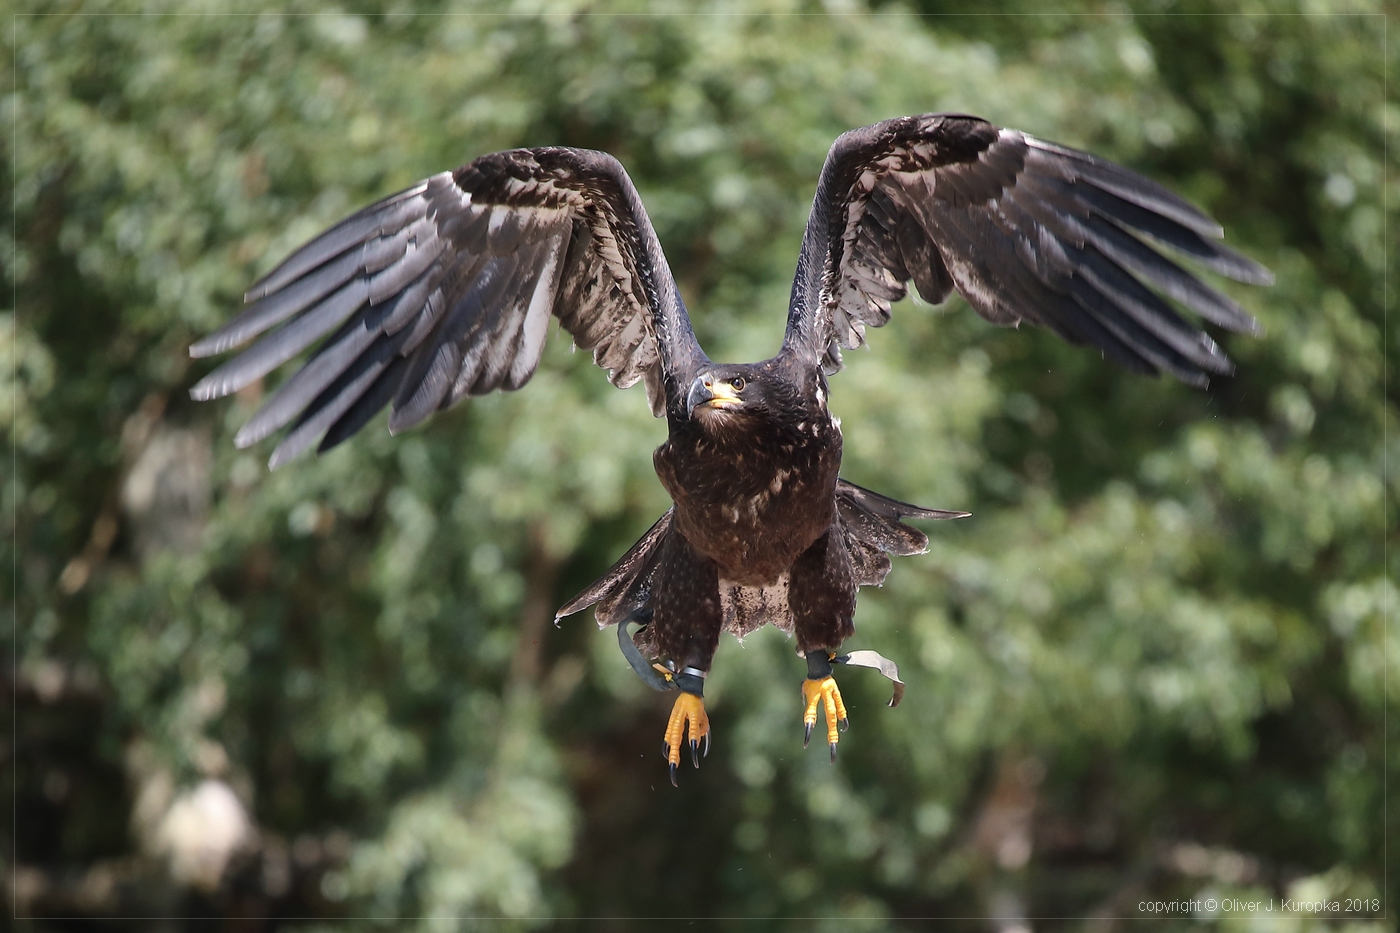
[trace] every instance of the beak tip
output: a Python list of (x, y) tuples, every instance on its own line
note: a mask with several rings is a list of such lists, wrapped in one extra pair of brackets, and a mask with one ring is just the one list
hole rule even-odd
[(686, 403), (688, 416), (693, 418), (697, 407), (714, 398), (714, 395), (706, 384), (705, 378), (701, 376), (694, 380), (688, 392)]

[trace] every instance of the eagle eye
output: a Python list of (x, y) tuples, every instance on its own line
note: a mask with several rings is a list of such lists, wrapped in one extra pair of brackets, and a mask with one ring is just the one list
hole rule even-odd
[(729, 380), (730, 386), (736, 391), (741, 391), (745, 388), (746, 380), (741, 376), (737, 376)]

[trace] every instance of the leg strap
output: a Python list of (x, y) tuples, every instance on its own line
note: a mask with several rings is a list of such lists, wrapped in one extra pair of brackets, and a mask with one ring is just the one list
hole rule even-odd
[[(893, 682), (894, 691), (889, 706), (896, 707), (902, 699), (906, 687), (900, 678), (896, 664), (873, 650), (858, 650), (845, 655), (832, 658), (832, 663), (871, 668), (876, 670)], [(809, 671), (811, 666), (809, 654)]]
[(703, 688), (706, 672), (689, 666), (678, 673), (649, 662), (635, 643), (633, 635), (629, 630), (629, 624), (640, 623), (639, 630), (649, 622), (649, 618), (643, 618), (641, 613), (637, 613), (617, 623), (619, 647), (629, 664), (647, 686), (661, 692), (677, 690), (703, 697)]
[(808, 668), (807, 678), (811, 680), (820, 680), (833, 675), (832, 662), (835, 657), (833, 653), (823, 649), (805, 652)]

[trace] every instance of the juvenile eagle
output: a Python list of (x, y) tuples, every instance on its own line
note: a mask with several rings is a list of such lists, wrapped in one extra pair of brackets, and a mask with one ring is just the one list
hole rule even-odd
[(275, 469), (318, 441), (322, 452), (347, 439), (388, 403), (390, 431), (399, 432), (468, 396), (524, 386), (538, 365), (551, 314), (620, 388), (644, 381), (653, 412), (668, 419), (668, 438), (653, 454), (656, 472), (675, 504), (605, 576), (558, 612), (561, 617), (595, 605), (599, 625), (645, 623), (635, 642), (679, 690), (665, 736), (672, 782), (687, 736), (694, 762), (699, 741), (710, 737), (701, 691), (723, 630), (742, 635), (769, 621), (792, 634), (809, 667), (803, 691), (807, 737), (823, 708), (832, 757), (846, 716), (830, 665), (853, 626), (857, 587), (882, 582), (893, 554), (919, 553), (928, 539), (900, 520), (960, 517), (897, 502), (839, 479), (842, 432), (828, 410), (828, 376), (841, 369), (841, 350), (860, 346), (867, 327), (882, 326), (911, 281), (926, 302), (942, 303), (955, 288), (980, 315), (998, 324), (1038, 323), (1139, 373), (1167, 373), (1196, 386), (1233, 366), (1211, 338), (1177, 315), (1163, 295), (1230, 331), (1254, 331), (1257, 323), (1240, 306), (1160, 254), (1149, 242), (1169, 247), (1213, 271), (1245, 283), (1269, 283), (1269, 271), (1218, 244), (1222, 229), (1206, 215), (1160, 186), (1105, 160), (965, 115), (924, 115), (892, 119), (840, 135), (825, 160), (799, 255), (782, 346), (771, 359), (751, 364), (716, 364), (701, 349), (649, 218), (621, 163), (603, 152), (553, 147), (496, 152), (422, 182), (356, 213), (299, 249), (247, 293), (244, 313), (189, 349), (195, 358), (219, 354), (277, 328), (192, 387), (196, 400), (233, 393), (326, 339), (235, 436), (243, 448), (290, 424), (269, 460)]

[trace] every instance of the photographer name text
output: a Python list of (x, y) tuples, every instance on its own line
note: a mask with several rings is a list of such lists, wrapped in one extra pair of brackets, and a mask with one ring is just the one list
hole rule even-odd
[(1274, 899), (1216, 898), (1209, 897), (1166, 901), (1144, 900), (1137, 903), (1140, 913), (1164, 915), (1235, 913), (1275, 913), (1293, 915), (1376, 914), (1381, 908), (1380, 898), (1352, 898), (1307, 900), (1294, 898)]

